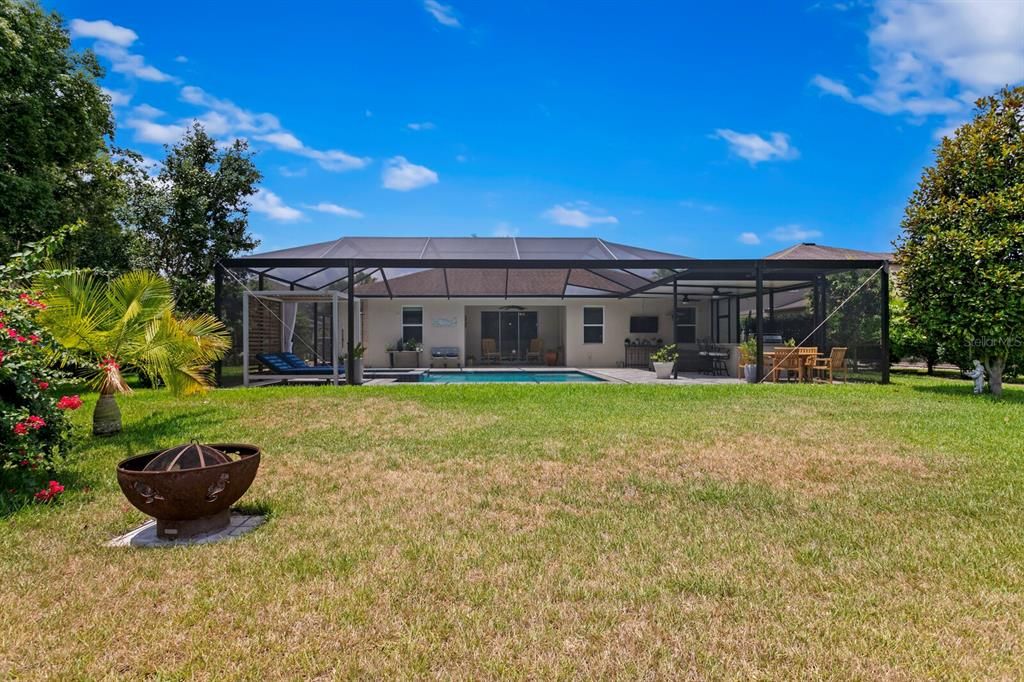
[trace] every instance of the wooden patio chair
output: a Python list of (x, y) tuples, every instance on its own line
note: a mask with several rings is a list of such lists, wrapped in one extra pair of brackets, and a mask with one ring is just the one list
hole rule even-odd
[(770, 370), (771, 380), (777, 383), (780, 379), (780, 375), (783, 370), (787, 371), (787, 377), (794, 377), (798, 379), (802, 377), (801, 364), (801, 358), (798, 352), (800, 349), (788, 346), (775, 346), (772, 352), (772, 366)]
[(533, 361), (540, 363), (542, 359), (544, 351), (543, 346), (543, 340), (539, 338), (534, 338), (530, 340), (528, 349), (526, 355), (527, 364)]
[(820, 355), (817, 347), (798, 347), (797, 352), (800, 359), (801, 370), (799, 374), (802, 381), (805, 378), (811, 381), (811, 368)]
[(488, 362), (497, 364), (500, 360), (500, 355), (497, 348), (497, 343), (495, 339), (491, 338), (481, 338), (481, 361), (483, 364), (490, 363)]
[(833, 383), (833, 378), (834, 374), (842, 373), (843, 377), (843, 383), (846, 383), (848, 379), (845, 357), (847, 351), (847, 347), (832, 347), (829, 357), (820, 357), (815, 359), (814, 364), (810, 366), (812, 378), (819, 372), (823, 374), (827, 372), (829, 383)]

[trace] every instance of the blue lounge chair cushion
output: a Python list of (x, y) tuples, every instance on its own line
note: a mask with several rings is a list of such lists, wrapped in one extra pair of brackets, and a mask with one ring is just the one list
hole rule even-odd
[(309, 366), (306, 362), (293, 353), (289, 352), (284, 352), (277, 354), (284, 362), (293, 367), (298, 368), (304, 368)]
[[(332, 374), (334, 369), (329, 365), (312, 367), (303, 363), (301, 367), (296, 367), (289, 364), (283, 359), (279, 353), (264, 353), (256, 355), (256, 359), (277, 374), (306, 375), (323, 375)], [(339, 374), (344, 374), (344, 369), (339, 366)]]
[(435, 347), (431, 349), (431, 356), (434, 358), (459, 358), (459, 349), (456, 347)]

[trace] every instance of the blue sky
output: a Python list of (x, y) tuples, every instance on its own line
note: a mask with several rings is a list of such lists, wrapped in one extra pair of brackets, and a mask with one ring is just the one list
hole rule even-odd
[(265, 176), (250, 221), (265, 250), (353, 235), (592, 236), (699, 257), (758, 257), (800, 240), (881, 251), (897, 236), (903, 207), (943, 132), (969, 118), (972, 99), (1024, 78), (1024, 3), (1014, 0), (965, 3), (837, 2), (738, 3), (484, 2), (421, 0), (289, 4), (223, 1), (215, 3), (48, 2), (67, 19), (77, 48), (94, 48), (109, 72), (103, 82), (114, 100), (118, 142), (155, 160), (191, 119), (200, 119), (219, 140), (246, 137)]

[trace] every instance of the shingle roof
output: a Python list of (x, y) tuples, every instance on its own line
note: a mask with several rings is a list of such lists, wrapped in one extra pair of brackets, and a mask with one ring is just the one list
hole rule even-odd
[(870, 260), (875, 259), (892, 261), (894, 254), (882, 252), (874, 252), (827, 246), (804, 242), (795, 244), (765, 257), (770, 260)]

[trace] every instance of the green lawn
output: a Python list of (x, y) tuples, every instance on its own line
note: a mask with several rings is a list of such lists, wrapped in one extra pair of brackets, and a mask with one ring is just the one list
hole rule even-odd
[[(1024, 388), (1010, 386), (1003, 402), (974, 398), (963, 382), (902, 378), (893, 386), (749, 386), (497, 385), (223, 390), (190, 401), (144, 390), (121, 401), (127, 431), (112, 440), (82, 439), (79, 463), (62, 478), (70, 492), (54, 507), (31, 507), (0, 521), (0, 677), (188, 679), (481, 677), (1011, 678), (1024, 668)], [(123, 500), (112, 472), (119, 458), (192, 438), (255, 442), (266, 450), (260, 474), (244, 501), (271, 509), (270, 524), (234, 543), (172, 550), (106, 549), (101, 544), (144, 518)], [(92, 400), (75, 416), (84, 435)]]

